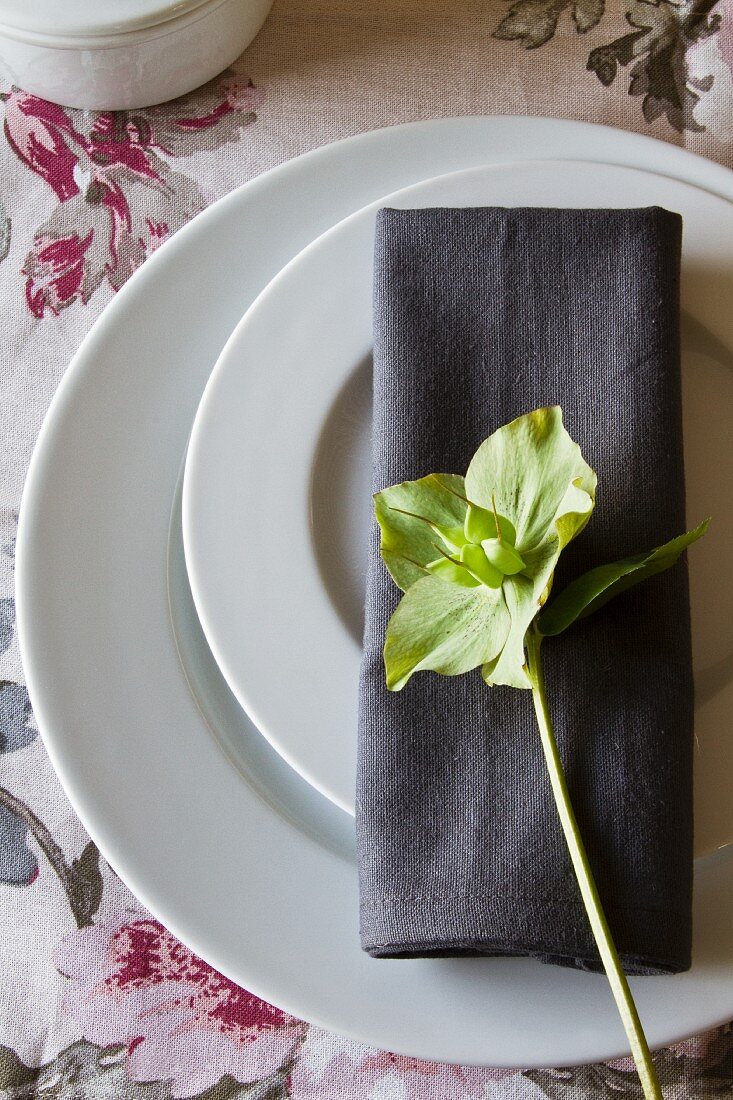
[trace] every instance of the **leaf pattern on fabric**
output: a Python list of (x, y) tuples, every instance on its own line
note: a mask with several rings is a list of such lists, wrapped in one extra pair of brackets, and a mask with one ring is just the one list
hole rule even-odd
[[(676, 131), (702, 132), (705, 128), (695, 119), (694, 111), (702, 95), (712, 88), (714, 75), (692, 76), (687, 53), (701, 41), (717, 32), (721, 25), (721, 14), (714, 11), (720, 0), (629, 0), (625, 17), (632, 31), (593, 49), (589, 54), (586, 68), (595, 74), (604, 86), (612, 85), (620, 68), (630, 65), (629, 95), (641, 98), (644, 120), (650, 124), (663, 116)], [(494, 38), (517, 41), (529, 51), (543, 46), (556, 34), (560, 17), (568, 11), (578, 33), (584, 33), (599, 25), (605, 14), (605, 0), (515, 0), (493, 33)]]
[(11, 598), (2, 598), (0, 601), (0, 655), (6, 651), (10, 646), (13, 640), (15, 625), (15, 601)]
[(103, 881), (99, 865), (99, 853), (95, 844), (90, 840), (79, 857), (68, 863), (63, 851), (47, 827), (33, 811), (27, 803), (9, 790), (0, 786), (0, 882), (15, 885), (29, 885), (37, 876), (38, 868), (36, 859), (27, 847), (28, 835), (32, 837), (45, 856), (66, 894), (73, 915), (79, 929), (89, 925), (100, 905), (103, 891)]
[(100, 866), (100, 853), (94, 842), (89, 841), (78, 858), (72, 859), (68, 872), (68, 893), (72, 907), (80, 927), (90, 925), (100, 906), (103, 890), (103, 882)]
[(0, 263), (6, 258), (9, 252), (11, 240), (11, 222), (1, 201), (0, 204)]
[(37, 730), (30, 724), (32, 717), (31, 705), (27, 690), (24, 686), (6, 681), (0, 681), (0, 754), (16, 751), (29, 745), (37, 736)]
[(0, 801), (0, 883), (15, 886), (26, 886), (34, 881), (38, 873), (38, 864), (35, 856), (28, 846), (28, 826), (15, 812)]
[(0, 1097), (4, 1100), (33, 1100), (41, 1096), (50, 1100), (171, 1100), (170, 1085), (165, 1081), (142, 1084), (130, 1080), (125, 1071), (124, 1050), (120, 1048), (106, 1048), (81, 1040), (70, 1045), (51, 1061), (37, 1068), (28, 1066), (9, 1048), (0, 1046)]
[[(687, 1100), (711, 1100), (715, 1097), (733, 1094), (733, 1039), (728, 1026), (717, 1032), (656, 1052), (653, 1058), (664, 1097), (683, 1097)], [(569, 1100), (576, 1097), (591, 1096), (600, 1100), (643, 1100), (642, 1088), (630, 1059), (624, 1059), (622, 1063), (579, 1066), (566, 1069), (525, 1071), (524, 1076), (537, 1085), (547, 1100)], [(696, 1044), (700, 1049), (693, 1054), (686, 1053), (685, 1047), (690, 1044)]]
[(244, 129), (254, 122), (263, 95), (251, 83), (228, 72), (192, 94), (163, 105), (135, 111), (95, 112), (67, 110), (16, 88), (0, 95), (5, 111), (4, 130), (7, 142), (21, 162), (50, 187), (59, 203), (49, 219), (37, 230), (23, 266), (27, 307), (38, 318), (57, 313), (76, 302), (86, 304), (99, 287), (106, 283), (115, 292), (157, 247), (208, 204), (195, 180), (170, 166), (171, 159), (213, 150), (240, 140)]
[(694, 118), (694, 109), (700, 99), (700, 94), (709, 90), (713, 83), (713, 76), (692, 78), (686, 55), (690, 47), (717, 31), (721, 16), (712, 13), (717, 0), (694, 0), (685, 4), (679, 4), (666, 0), (633, 0), (626, 17), (632, 31), (607, 45), (598, 47), (591, 52), (587, 66), (606, 87), (615, 80), (619, 67), (635, 62), (630, 70), (629, 95), (641, 97), (644, 117), (649, 124), (664, 115), (674, 130), (700, 132), (703, 128)]
[(527, 49), (536, 49), (550, 40), (555, 34), (560, 16), (568, 10), (573, 22), (578, 33), (584, 33), (596, 26), (600, 22), (605, 10), (605, 0), (517, 0), (511, 7), (494, 32), (494, 38), (508, 40), (518, 40)]
[[(0, 883), (17, 886), (28, 885), (35, 880), (38, 872), (38, 864), (35, 856), (28, 846), (28, 823), (16, 811), (14, 805), (5, 803), (0, 795)], [(32, 717), (30, 701), (25, 686), (0, 680), (0, 755), (20, 750), (30, 744), (37, 736), (37, 731), (30, 723)], [(12, 641), (14, 622), (14, 605), (12, 600), (2, 600), (0, 604), (0, 652), (6, 650)]]

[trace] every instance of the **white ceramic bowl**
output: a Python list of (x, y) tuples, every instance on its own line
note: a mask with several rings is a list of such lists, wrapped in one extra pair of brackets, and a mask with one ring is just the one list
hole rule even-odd
[(102, 109), (127, 109), (141, 107), (175, 98), (206, 82), (232, 63), (258, 32), (274, 0), (128, 0), (123, 13), (113, 0), (69, 0), (61, 6), (56, 0), (0, 0), (0, 58), (13, 82), (21, 88), (65, 106)]

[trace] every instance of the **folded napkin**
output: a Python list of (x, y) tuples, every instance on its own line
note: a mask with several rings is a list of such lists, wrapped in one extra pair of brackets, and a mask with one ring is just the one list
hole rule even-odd
[[(664, 210), (480, 209), (381, 210), (376, 234), (373, 456), (374, 490), (434, 472), (464, 473), (478, 443), (502, 424), (540, 405), (561, 404), (568, 430), (598, 475), (597, 509), (584, 533), (563, 553), (555, 591), (581, 570), (656, 546), (685, 529), (679, 366), (679, 272), (681, 218)], [(376, 524), (370, 551), (360, 703), (357, 817), (362, 947), (374, 957), (525, 955), (581, 968), (599, 968), (597, 954), (552, 800), (529, 691), (485, 687), (478, 671), (454, 679), (422, 671), (397, 695), (386, 691), (382, 654), (386, 626), (400, 595), (380, 560)], [(690, 966), (692, 847), (692, 689), (687, 573), (682, 563), (613, 602), (543, 648), (547, 688), (572, 798), (616, 944), (629, 973), (677, 972)]]

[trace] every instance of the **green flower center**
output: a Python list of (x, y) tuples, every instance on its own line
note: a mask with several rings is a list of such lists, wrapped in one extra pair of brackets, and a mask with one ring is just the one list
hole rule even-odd
[(499, 588), (506, 576), (515, 575), (525, 569), (525, 563), (515, 547), (516, 531), (509, 518), (469, 502), (463, 528), (447, 527), (431, 523), (432, 530), (439, 536), (442, 545), (436, 543), (435, 548), (439, 556), (425, 567), (430, 573), (450, 582), (466, 587), (476, 587), (482, 584), (491, 588)]

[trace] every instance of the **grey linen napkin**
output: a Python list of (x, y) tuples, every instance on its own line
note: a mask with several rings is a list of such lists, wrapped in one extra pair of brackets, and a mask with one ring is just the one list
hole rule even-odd
[[(683, 531), (685, 523), (679, 368), (679, 270), (681, 218), (662, 209), (580, 210), (478, 208), (380, 211), (376, 235), (373, 458), (374, 490), (433, 472), (464, 472), (477, 445), (500, 425), (540, 405), (561, 404), (568, 429), (599, 476), (597, 510), (585, 532), (564, 554), (555, 589), (583, 569), (652, 547)], [(374, 957), (413, 957), (468, 954), (525, 955), (576, 967), (598, 969), (598, 958), (552, 801), (528, 691), (485, 687), (478, 671), (455, 679), (419, 672), (399, 695), (386, 692), (382, 656), (385, 628), (400, 595), (379, 558), (376, 524), (370, 549), (360, 703), (357, 821), (362, 947)], [(682, 564), (632, 591), (544, 647), (547, 688), (574, 804), (617, 946), (629, 973), (677, 972), (690, 966), (692, 829), (691, 791), (693, 705), (686, 565)]]

